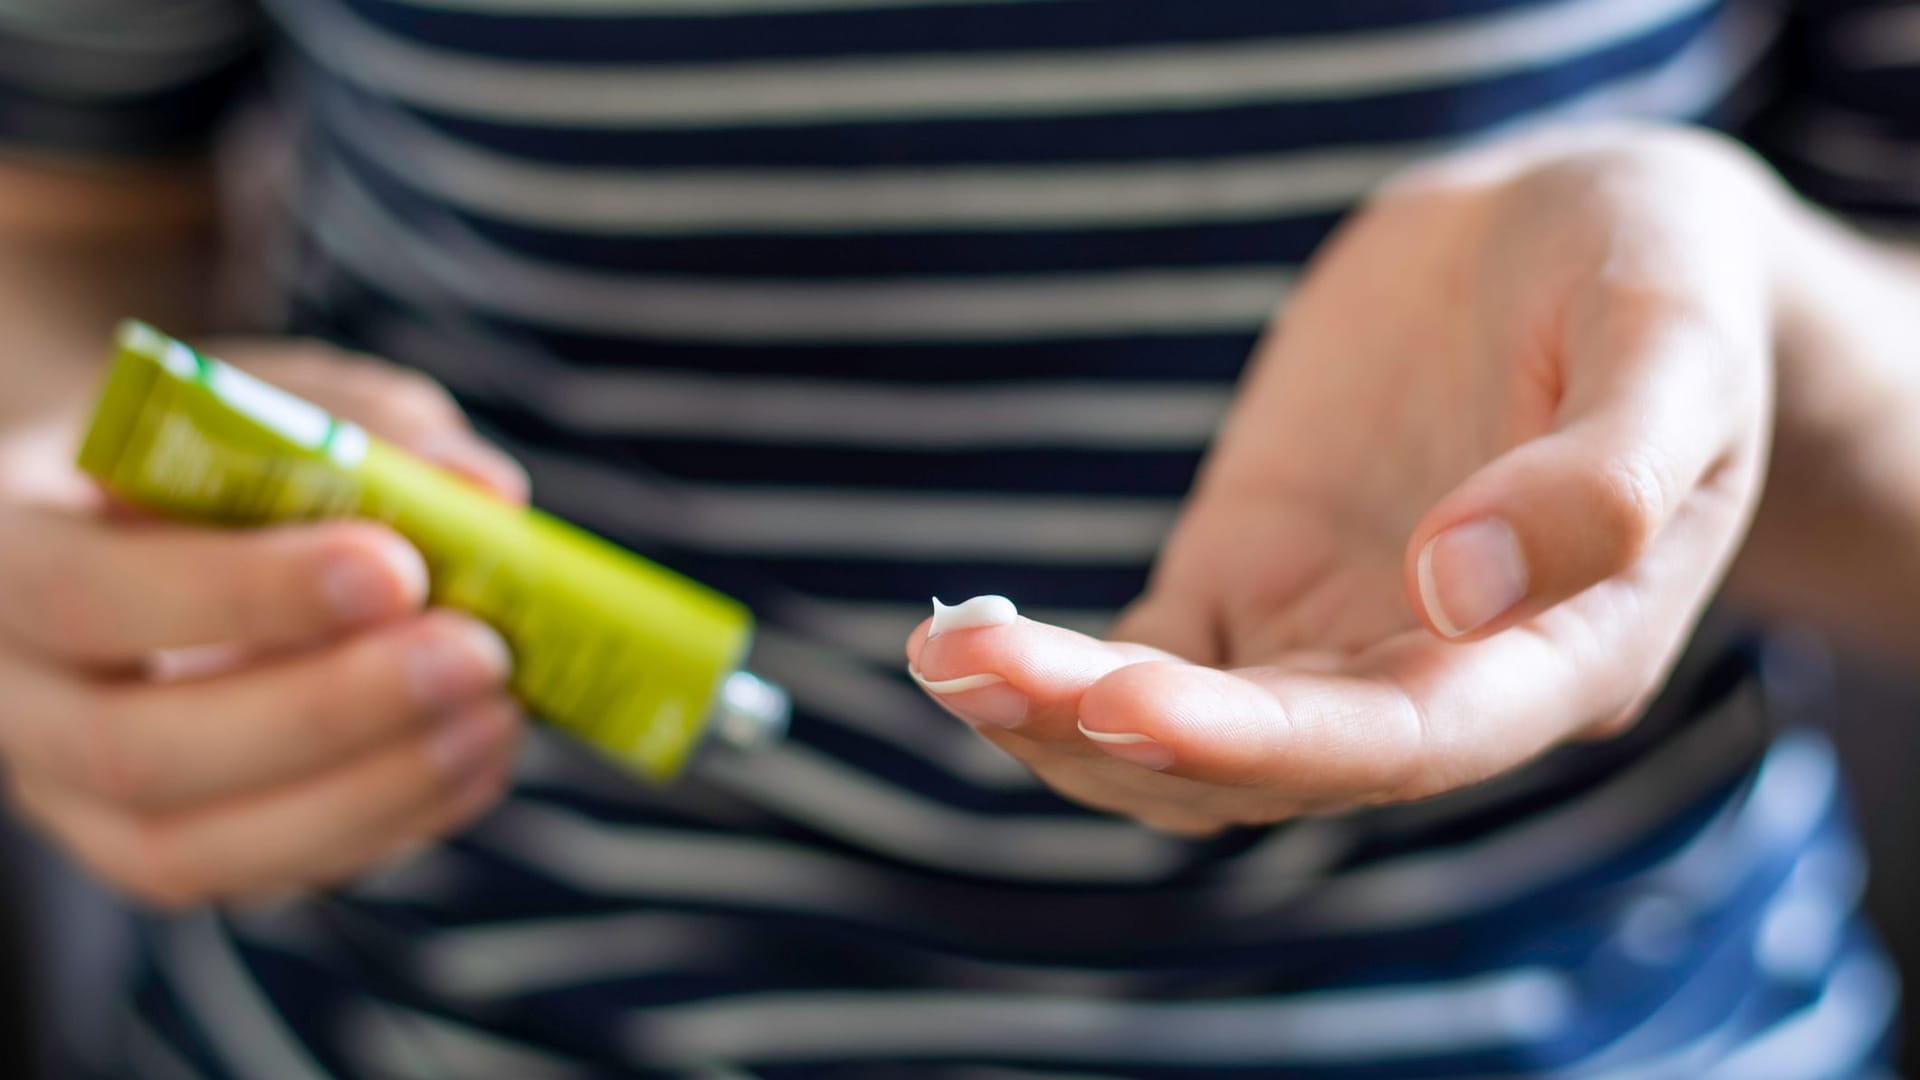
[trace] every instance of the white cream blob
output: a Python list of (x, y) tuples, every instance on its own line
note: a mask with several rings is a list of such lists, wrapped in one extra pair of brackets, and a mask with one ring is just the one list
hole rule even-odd
[[(988, 627), (1009, 624), (1018, 618), (1017, 607), (1005, 596), (986, 595), (972, 598), (956, 605), (946, 605), (937, 598), (933, 598), (934, 616), (928, 630), (928, 639), (947, 631)], [(930, 692), (939, 695), (953, 694), (1004, 682), (1003, 678), (990, 672), (942, 680), (929, 680), (910, 664), (908, 673), (917, 683)]]
[(974, 597), (956, 605), (945, 605), (937, 598), (933, 598), (934, 615), (928, 631), (929, 638), (948, 631), (996, 626), (1012, 623), (1018, 618), (1017, 608), (1010, 599), (999, 595), (984, 595)]

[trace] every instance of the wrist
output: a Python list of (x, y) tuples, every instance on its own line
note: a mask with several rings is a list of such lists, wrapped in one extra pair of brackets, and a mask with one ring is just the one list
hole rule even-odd
[(1771, 474), (1746, 547), (1731, 577), (1730, 596), (1761, 614), (1803, 619), (1868, 650), (1911, 658), (1920, 645), (1920, 490), (1920, 350), (1915, 349), (1915, 311), (1920, 311), (1920, 276), (1891, 249), (1862, 236), (1780, 185), (1769, 227), (1777, 399)]

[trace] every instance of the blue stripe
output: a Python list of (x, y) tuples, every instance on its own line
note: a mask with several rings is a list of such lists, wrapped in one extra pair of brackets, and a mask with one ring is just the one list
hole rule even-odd
[(448, 49), (505, 58), (573, 63), (702, 63), (834, 55), (996, 52), (1004, 50), (1073, 49), (1236, 41), (1249, 37), (1377, 31), (1383, 26), (1408, 29), (1537, 6), (1535, 0), (1375, 0), (1362, 4), (1230, 2), (1173, 5), (1160, 0), (1086, 0), (970, 5), (964, 3), (833, 11), (731, 14), (721, 17), (687, 17), (647, 12), (645, 3), (630, 4), (630, 13), (591, 17), (540, 17), (536, 1), (521, 5), (529, 14), (506, 15), (438, 10), (395, 0), (340, 0), (362, 18), (399, 37)]
[(256, 71), (250, 62), (241, 62), (191, 83), (136, 100), (81, 104), (50, 99), (9, 84), (0, 70), (0, 149), (13, 146), (85, 156), (121, 159), (191, 158), (204, 153), (239, 92), (251, 81)]
[(880, 492), (999, 492), (1029, 494), (1098, 494), (1182, 497), (1189, 491), (1201, 457), (1199, 448), (1191, 452), (1079, 450), (936, 452), (897, 448), (848, 449), (787, 445), (772, 440), (762, 445), (694, 438), (598, 438), (575, 435), (517, 409), (479, 405), (470, 410), (506, 439), (570, 453), (616, 470), (624, 468), (705, 484), (763, 487), (816, 485), (828, 478), (836, 489)]

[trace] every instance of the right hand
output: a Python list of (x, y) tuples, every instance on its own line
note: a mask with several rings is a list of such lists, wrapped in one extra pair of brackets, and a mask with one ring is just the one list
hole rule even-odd
[[(343, 881), (462, 826), (489, 807), (505, 788), (523, 718), (504, 688), (511, 658), (497, 633), (453, 611), (423, 611), (428, 575), (419, 554), (391, 530), (363, 521), (217, 530), (158, 521), (119, 511), (71, 464), (80, 430), (74, 413), (0, 431), (0, 748), (15, 805), (101, 876), (138, 899), (162, 907), (269, 898)], [(214, 351), (514, 501), (525, 498), (525, 477), (505, 455), (479, 441), (444, 391), (418, 375), (307, 343), (253, 343)]]

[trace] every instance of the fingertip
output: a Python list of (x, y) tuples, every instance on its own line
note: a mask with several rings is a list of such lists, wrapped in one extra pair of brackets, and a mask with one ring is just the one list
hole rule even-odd
[(1447, 639), (1463, 639), (1494, 628), (1527, 598), (1532, 576), (1520, 538), (1514, 528), (1501, 517), (1487, 516), (1453, 526), (1426, 540), (1414, 555), (1411, 593), (1418, 611), (1424, 618), (1430, 630)]
[(524, 505), (530, 499), (531, 481), (526, 469), (517, 460), (468, 431), (443, 431), (422, 435), (406, 444), (414, 454), (470, 482), (505, 502)]
[(322, 540), (321, 569), (318, 578), (325, 602), (337, 621), (346, 626), (360, 626), (388, 620), (421, 609), (429, 593), (429, 572), (423, 557), (416, 548), (390, 529), (370, 523), (352, 522), (329, 527), (331, 535)]
[(921, 621), (908, 635), (905, 642), (905, 654), (910, 669), (917, 670), (919, 657), (923, 650), (931, 628), (931, 618)]
[(1098, 748), (1111, 755), (1158, 771), (1232, 785), (1254, 779), (1285, 739), (1286, 713), (1276, 696), (1234, 673), (1175, 661), (1137, 663), (1115, 671), (1094, 683), (1080, 699), (1078, 729)]
[(1225, 710), (1205, 707), (1204, 701), (1220, 704), (1221, 693), (1214, 683), (1228, 677), (1217, 670), (1173, 662), (1146, 662), (1120, 668), (1094, 682), (1081, 697), (1078, 724), (1083, 734), (1109, 748), (1146, 739), (1169, 747), (1189, 741), (1195, 715), (1221, 716)]
[(1177, 720), (1169, 716), (1169, 709), (1179, 705), (1182, 685), (1191, 680), (1182, 666), (1168, 663), (1144, 663), (1121, 668), (1095, 682), (1081, 697), (1076, 722), (1077, 731), (1090, 744), (1107, 755), (1149, 770), (1191, 773), (1198, 757)]

